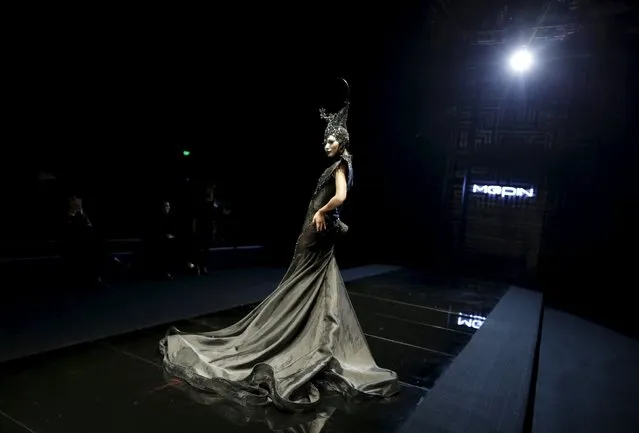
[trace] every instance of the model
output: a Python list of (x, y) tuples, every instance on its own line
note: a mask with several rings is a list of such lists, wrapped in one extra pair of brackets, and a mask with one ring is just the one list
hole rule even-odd
[(334, 114), (327, 114), (323, 109), (319, 112), (327, 124), (324, 136), (324, 150), (332, 162), (320, 177), (311, 199), (290, 267), (275, 291), (242, 320), (227, 328), (198, 334), (185, 333), (173, 328), (159, 344), (167, 371), (199, 389), (210, 391), (243, 405), (258, 405), (273, 404), (279, 409), (296, 411), (317, 406), (322, 394), (338, 393), (348, 397), (369, 396), (388, 397), (398, 392), (399, 384), (395, 372), (376, 366), (349, 298), (334, 256), (334, 245), (349, 229), (339, 218), (341, 209), (353, 180), (352, 156), (349, 152), (349, 135), (346, 124), (350, 102), (347, 98), (342, 110)]

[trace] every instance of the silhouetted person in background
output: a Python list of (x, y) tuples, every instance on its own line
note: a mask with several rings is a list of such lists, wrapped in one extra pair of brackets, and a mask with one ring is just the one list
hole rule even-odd
[(234, 235), (234, 218), (230, 204), (226, 202), (222, 202), (221, 206), (221, 210), (218, 216), (217, 230), (216, 235), (216, 241), (220, 244), (227, 245), (231, 245), (235, 242)]
[(76, 196), (71, 196), (68, 201), (68, 208), (62, 238), (63, 250), (62, 255), (68, 275), (74, 283), (98, 286), (103, 286), (102, 274), (104, 258), (102, 245), (93, 226), (84, 211), (82, 199)]
[(194, 248), (193, 263), (199, 274), (208, 274), (207, 266), (209, 255), (209, 250), (216, 242), (219, 219), (222, 212), (222, 206), (220, 201), (217, 197), (217, 186), (213, 184), (206, 187), (203, 201), (200, 199), (196, 204), (196, 210), (195, 217), (193, 221), (194, 239)]
[(37, 208), (35, 213), (38, 217), (37, 226), (35, 229), (37, 237), (42, 240), (51, 240), (58, 239), (60, 235), (60, 228), (64, 225), (65, 221), (66, 210), (68, 205), (61, 183), (54, 174), (48, 171), (42, 171), (38, 173), (36, 192), (36, 204)]
[(159, 211), (156, 207), (150, 218), (147, 231), (145, 238), (145, 261), (146, 269), (153, 275), (168, 279), (172, 279), (171, 271), (175, 263), (176, 252), (178, 248), (174, 232), (174, 223), (172, 215), (170, 202), (164, 201)]

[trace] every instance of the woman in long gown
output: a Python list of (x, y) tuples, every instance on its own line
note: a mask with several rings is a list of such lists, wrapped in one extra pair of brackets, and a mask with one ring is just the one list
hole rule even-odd
[(348, 397), (389, 397), (399, 391), (396, 373), (376, 366), (349, 298), (334, 256), (334, 244), (349, 228), (339, 220), (340, 210), (353, 180), (352, 157), (348, 151), (349, 135), (346, 126), (349, 100), (338, 113), (329, 115), (321, 109), (322, 118), (328, 122), (325, 132), (325, 150), (332, 163), (320, 177), (308, 208), (302, 231), (297, 242), (293, 259), (284, 277), (274, 292), (242, 320), (227, 328), (203, 333), (184, 333), (172, 327), (160, 344), (166, 369), (171, 374), (181, 378), (196, 388), (212, 392), (245, 406), (273, 404), (280, 409), (297, 411), (318, 406), (321, 393), (338, 393)]

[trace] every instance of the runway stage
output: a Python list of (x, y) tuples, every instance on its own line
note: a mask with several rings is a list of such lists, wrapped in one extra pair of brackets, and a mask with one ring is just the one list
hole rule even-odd
[[(402, 382), (402, 393), (393, 401), (353, 409), (326, 407), (317, 413), (299, 418), (270, 413), (247, 416), (231, 406), (212, 402), (212, 396), (193, 393), (179, 381), (164, 377), (157, 345), (170, 323), (185, 330), (208, 330), (230, 325), (248, 312), (253, 303), (102, 339), (0, 364), (0, 427), (3, 432), (137, 432), (141, 431), (166, 432), (188, 429), (204, 429), (222, 432), (253, 432), (278, 430), (295, 427), (301, 431), (339, 432), (343, 431), (384, 432), (398, 431), (412, 415), (441, 375), (467, 344), (509, 287), (464, 280), (453, 284), (417, 272), (389, 267), (376, 267), (364, 267), (344, 271), (348, 291), (377, 362), (396, 371)], [(191, 299), (200, 305), (192, 306), (176, 305), (176, 310), (187, 311), (202, 308), (201, 288), (209, 285), (209, 294), (232, 287), (236, 291), (251, 282), (255, 284), (266, 278), (272, 278), (274, 271), (254, 269), (249, 279), (244, 271), (244, 281), (240, 281), (240, 271), (229, 273), (225, 279), (214, 276), (193, 279), (185, 278), (167, 284), (155, 294), (161, 298), (171, 294), (176, 302)], [(139, 287), (137, 295), (128, 297), (129, 302), (135, 302), (140, 317), (160, 312), (151, 300), (146, 307)], [(86, 328), (100, 325), (77, 313), (76, 326)], [(153, 297), (152, 286), (144, 287), (145, 296)], [(95, 316), (95, 322), (108, 315), (106, 311)], [(66, 317), (60, 330), (73, 321)], [(55, 333), (51, 328), (42, 334), (50, 336)], [(126, 314), (117, 318), (120, 322), (128, 320)], [(140, 327), (139, 320), (128, 329)], [(32, 334), (28, 339), (34, 343), (36, 338)], [(82, 308), (77, 301), (73, 309)], [(230, 278), (238, 278), (235, 286)]]

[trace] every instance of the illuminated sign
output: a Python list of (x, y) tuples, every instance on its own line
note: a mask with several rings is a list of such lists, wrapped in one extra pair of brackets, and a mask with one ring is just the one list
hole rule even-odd
[(534, 189), (532, 188), (527, 189), (518, 187), (511, 186), (489, 185), (482, 185), (474, 184), (472, 190), (473, 193), (479, 193), (496, 196), (505, 197), (520, 197), (527, 198), (534, 197)]
[(483, 324), (486, 319), (486, 317), (474, 315), (459, 313), (459, 316), (457, 320), (457, 325), (461, 326), (465, 326), (469, 328), (475, 329), (479, 329)]

